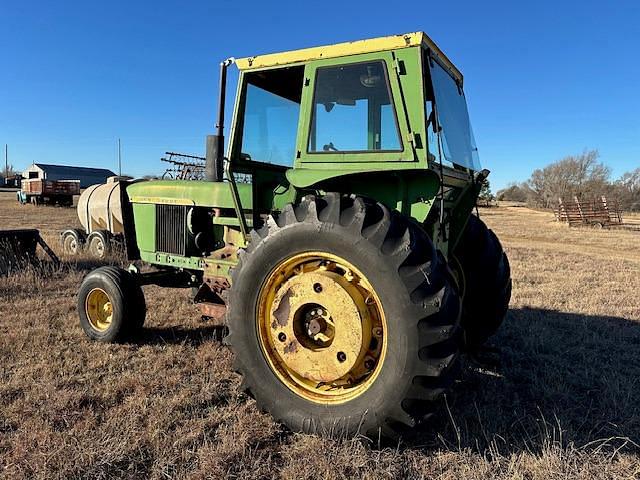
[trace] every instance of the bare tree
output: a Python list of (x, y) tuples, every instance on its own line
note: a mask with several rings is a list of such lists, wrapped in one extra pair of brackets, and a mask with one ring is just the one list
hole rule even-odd
[(532, 192), (532, 199), (535, 204), (545, 207), (549, 207), (557, 202), (557, 198), (570, 198), (574, 196), (581, 198), (587, 198), (601, 195), (609, 189), (611, 169), (603, 163), (598, 161), (599, 155), (598, 150), (590, 150), (578, 155), (572, 155), (533, 172), (528, 184)]
[(636, 168), (635, 170), (625, 173), (613, 184), (611, 189), (614, 195), (620, 202), (624, 210), (640, 211), (640, 168)]
[(1, 175), (3, 178), (7, 178), (12, 176), (16, 174), (17, 173), (12, 164), (10, 164), (2, 168), (2, 172)]
[(502, 201), (527, 202), (531, 194), (531, 190), (529, 186), (526, 182), (518, 184), (514, 182), (509, 184), (505, 189), (498, 191), (497, 195), (497, 199)]

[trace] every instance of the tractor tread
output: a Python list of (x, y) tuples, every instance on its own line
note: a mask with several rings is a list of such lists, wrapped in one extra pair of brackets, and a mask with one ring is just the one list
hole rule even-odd
[(465, 341), (467, 349), (476, 349), (484, 343), (495, 333), (502, 323), (506, 315), (511, 296), (512, 282), (509, 261), (496, 234), (477, 216), (471, 215), (454, 254), (459, 261), (464, 274), (466, 285), (463, 303), (462, 324), (465, 331)]
[(403, 397), (397, 403), (386, 405), (381, 411), (365, 417), (358, 427), (362, 432), (375, 437), (379, 435), (396, 438), (412, 428), (436, 411), (436, 403), (453, 382), (459, 351), (461, 305), (454, 281), (444, 259), (435, 248), (424, 230), (414, 221), (369, 199), (352, 195), (329, 193), (323, 196), (306, 195), (299, 203), (286, 205), (280, 213), (269, 218), (261, 228), (251, 233), (250, 242), (232, 272), (232, 285), (227, 316), (230, 333), (228, 340), (236, 352), (234, 367), (243, 377), (242, 390), (255, 396), (257, 404), (294, 430), (312, 433), (326, 430), (328, 419), (320, 418), (313, 419), (303, 418), (284, 402), (277, 402), (258, 393), (264, 386), (253, 382), (256, 353), (247, 351), (247, 320), (236, 304), (243, 302), (246, 281), (245, 269), (261, 255), (265, 245), (276, 242), (276, 237), (284, 237), (285, 231), (297, 229), (300, 224), (311, 224), (313, 232), (344, 232), (357, 246), (361, 243), (373, 245), (377, 251), (381, 261), (387, 262), (396, 274), (392, 289), (411, 301), (402, 303), (400, 309), (411, 335), (418, 338), (416, 351), (406, 366), (406, 385)]

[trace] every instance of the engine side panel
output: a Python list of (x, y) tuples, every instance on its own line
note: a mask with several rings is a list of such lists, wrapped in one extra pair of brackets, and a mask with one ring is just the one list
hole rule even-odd
[[(170, 181), (148, 181), (128, 185), (126, 192), (133, 219), (135, 243), (139, 251), (139, 259), (155, 265), (192, 270), (215, 272), (218, 276), (227, 277), (229, 268), (237, 262), (235, 250), (245, 244), (237, 234), (238, 219), (235, 215), (234, 206), (229, 183), (223, 182)], [(252, 184), (238, 184), (238, 189), (244, 209), (250, 210), (252, 205)], [(229, 248), (229, 242), (233, 243), (235, 248)]]

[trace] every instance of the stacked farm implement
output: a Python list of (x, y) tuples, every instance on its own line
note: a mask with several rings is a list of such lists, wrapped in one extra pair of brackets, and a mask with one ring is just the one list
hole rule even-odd
[(205, 172), (205, 158), (197, 156), (177, 153), (173, 152), (165, 152), (167, 156), (160, 159), (162, 161), (171, 164), (171, 166), (167, 168), (162, 176), (162, 179), (189, 180), (204, 180)]
[(556, 220), (567, 223), (570, 227), (577, 226), (590, 226), (598, 228), (620, 228), (632, 230), (640, 230), (640, 226), (636, 225), (626, 224), (623, 222), (621, 206), (617, 200), (608, 201), (604, 195), (598, 199), (588, 200), (581, 200), (574, 196), (573, 200), (567, 202), (561, 198), (558, 199), (558, 205), (554, 210)]

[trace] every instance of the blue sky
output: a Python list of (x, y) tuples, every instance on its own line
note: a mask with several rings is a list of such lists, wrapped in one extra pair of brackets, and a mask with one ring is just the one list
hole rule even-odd
[(494, 191), (512, 181), (526, 180), (533, 169), (586, 148), (597, 148), (616, 176), (640, 165), (640, 1), (634, 0), (603, 2), (579, 1), (501, 2), (340, 2), (162, 1), (57, 2), (0, 0), (0, 144), (9, 143), (10, 162), (20, 169), (35, 161), (116, 168), (116, 138), (122, 138), (124, 171), (136, 175), (162, 172), (160, 158), (165, 150), (203, 154), (205, 135), (213, 131), (219, 61), (229, 56), (242, 56), (418, 30), (425, 30), (463, 71), (470, 113), (482, 164), (493, 172), (490, 178)]

